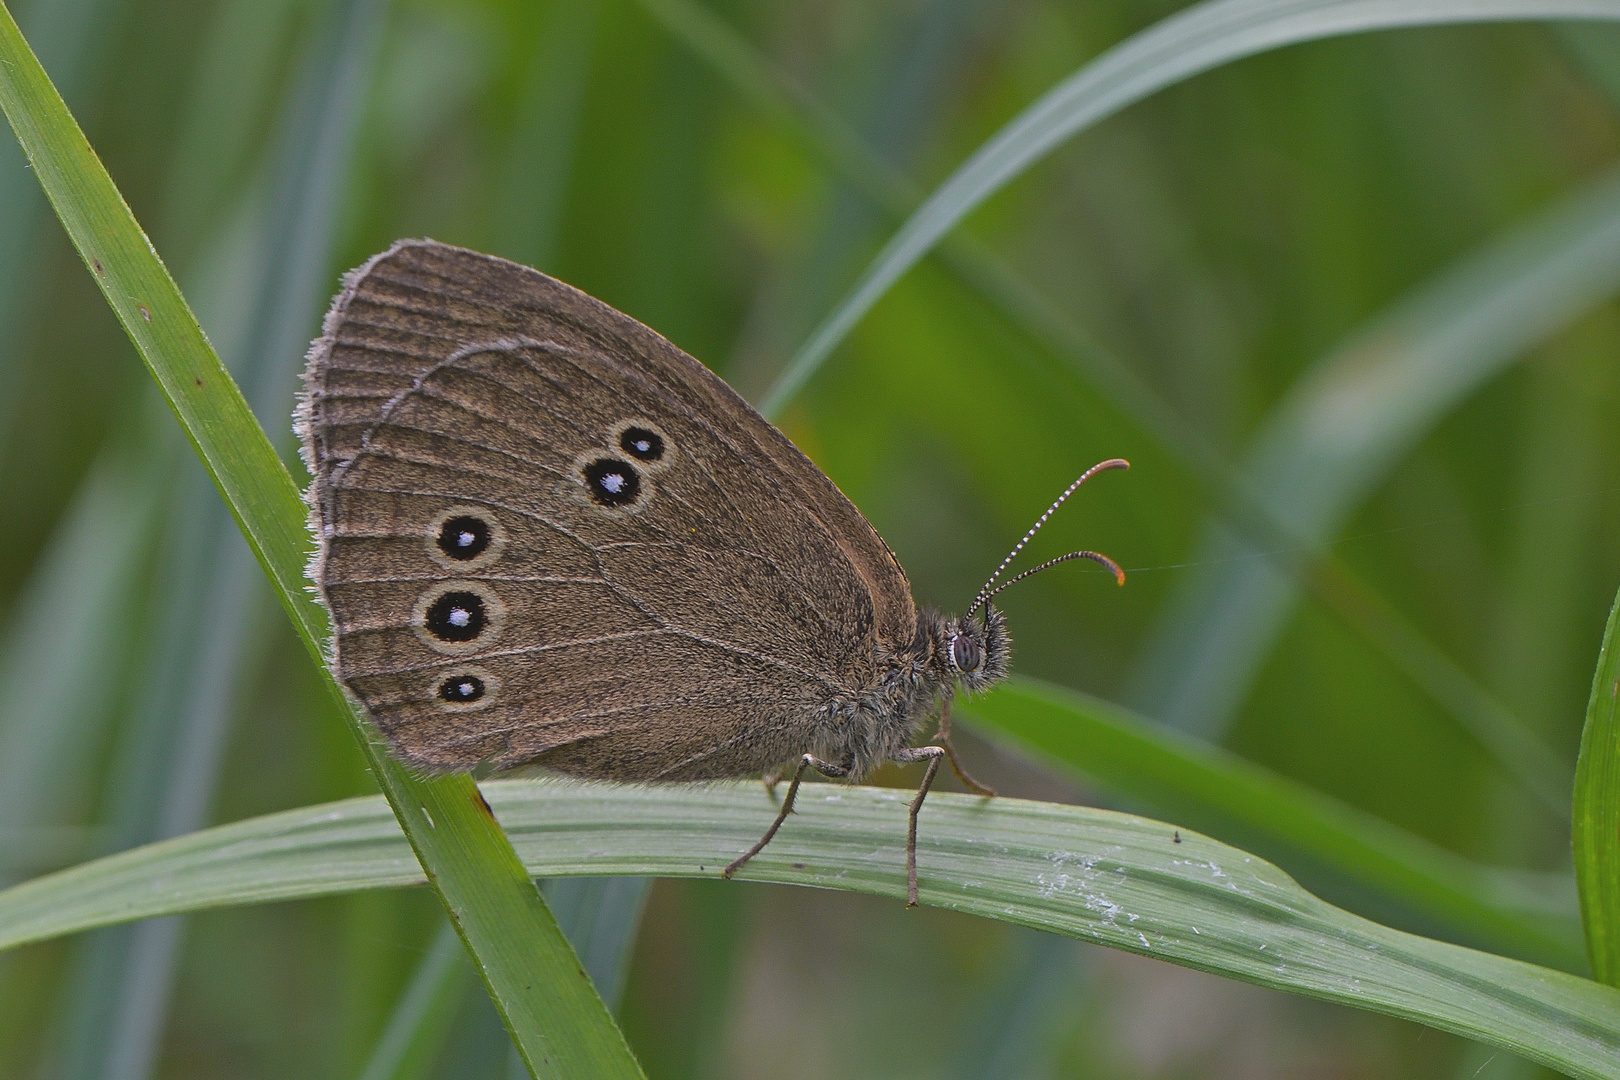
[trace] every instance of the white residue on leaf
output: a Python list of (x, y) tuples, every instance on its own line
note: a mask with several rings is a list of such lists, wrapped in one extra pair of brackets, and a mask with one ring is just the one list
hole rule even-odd
[(1132, 922), (1138, 917), (1123, 910), (1122, 906), (1107, 897), (1097, 887), (1105, 872), (1097, 869), (1097, 863), (1106, 855), (1121, 851), (1121, 847), (1113, 846), (1105, 853), (1085, 855), (1062, 852), (1050, 852), (1047, 857), (1053, 869), (1036, 875), (1035, 882), (1043, 899), (1050, 899), (1060, 894), (1071, 894), (1077, 897), (1087, 910), (1097, 913), (1101, 923), (1112, 926), (1121, 914)]

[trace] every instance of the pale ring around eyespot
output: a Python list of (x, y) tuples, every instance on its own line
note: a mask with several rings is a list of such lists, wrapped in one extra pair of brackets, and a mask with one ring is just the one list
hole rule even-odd
[[(433, 651), (446, 655), (456, 656), (472, 654), (492, 647), (499, 638), (507, 619), (507, 609), (495, 592), (482, 582), (457, 579), (435, 584), (418, 598), (412, 610), (411, 625), (418, 638)], [(460, 640), (461, 633), (472, 635)]]
[[(431, 685), (431, 692), (435, 703), (442, 711), (450, 713), (463, 713), (479, 711), (492, 705), (498, 697), (501, 686), (499, 679), (483, 667), (472, 665), (458, 665), (444, 674), (436, 676)], [(477, 693), (476, 699), (464, 701), (450, 700), (447, 696), (447, 687), (449, 694)]]
[[(507, 534), (498, 517), (487, 507), (465, 504), (456, 504), (441, 510), (426, 527), (424, 538), (425, 548), (430, 559), (439, 566), (461, 573), (484, 569), (500, 558), (507, 543)], [(485, 533), (473, 538), (481, 549), (470, 558), (458, 557), (452, 545), (447, 550), (445, 532), (450, 523), (463, 518), (482, 523)]]
[(608, 430), (607, 447), (611, 453), (629, 458), (645, 475), (662, 472), (675, 462), (679, 453), (675, 443), (664, 429), (649, 419), (639, 416), (618, 421)]

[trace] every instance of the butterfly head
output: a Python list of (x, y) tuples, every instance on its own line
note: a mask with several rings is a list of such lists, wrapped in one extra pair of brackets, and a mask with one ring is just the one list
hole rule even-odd
[(1124, 585), (1125, 573), (1111, 558), (1092, 551), (1076, 551), (1049, 561), (997, 584), (1003, 572), (1059, 507), (1086, 481), (1100, 472), (1130, 467), (1124, 459), (1109, 459), (1090, 468), (1068, 487), (1026, 533), (983, 586), (963, 616), (947, 620), (934, 616), (937, 629), (936, 659), (948, 677), (965, 690), (977, 692), (988, 688), (1006, 676), (1010, 659), (1010, 642), (1004, 615), (991, 603), (994, 596), (1011, 585), (1052, 567), (1076, 559), (1086, 559), (1103, 566), (1112, 573), (1120, 585)]
[(973, 692), (985, 690), (1006, 676), (1010, 661), (1010, 642), (1004, 613), (988, 604), (983, 607), (983, 619), (969, 615), (945, 621), (941, 653), (951, 676), (963, 689)]

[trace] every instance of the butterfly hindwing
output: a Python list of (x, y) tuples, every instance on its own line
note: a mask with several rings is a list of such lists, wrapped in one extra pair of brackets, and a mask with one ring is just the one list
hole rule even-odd
[(495, 258), (427, 242), (403, 242), (351, 275), (311, 353), (301, 422), (322, 546), (313, 574), (334, 615), (337, 671), (407, 762), (434, 771), (535, 761), (575, 773), (629, 779), (691, 779), (747, 773), (804, 752), (821, 703), (871, 689), (877, 648), (911, 640), (917, 617), (903, 573), (871, 526), (811, 463), (707, 369), (635, 321), (544, 275)]

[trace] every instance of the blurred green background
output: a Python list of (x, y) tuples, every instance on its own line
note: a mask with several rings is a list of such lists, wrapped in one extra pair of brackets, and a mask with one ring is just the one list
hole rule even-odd
[[(1031, 547), (1029, 564), (1080, 546), (1108, 552), (1132, 572), (1123, 591), (1091, 566), (1065, 566), (1004, 595), (1020, 671), (1128, 704), (1480, 863), (1538, 871), (1553, 903), (1569, 894), (1568, 785), (1603, 620), (1620, 578), (1619, 244), (1620, 34), (1571, 23), (1405, 30), (1302, 45), (1199, 75), (1074, 139), (967, 220), (972, 242), (912, 270), (785, 410), (781, 425), (874, 522), (909, 570), (919, 601), (957, 611), (1050, 499), (1094, 460), (1123, 455), (1135, 468), (1088, 485)], [(914, 202), (1019, 110), (1101, 51), (1177, 10), (1173, 3), (1061, 0), (552, 0), (18, 0), (10, 6), (271, 433), (288, 452), (296, 374), (340, 273), (401, 236), (426, 235), (521, 260), (567, 280), (662, 331), (757, 402)], [(0, 458), (0, 883), (208, 824), (373, 790), (250, 556), (7, 135), (0, 139)], [(1520, 1077), (1539, 1070), (1437, 1032), (961, 916), (860, 897), (739, 883), (625, 882), (608, 890), (549, 884), (560, 918), (595, 935), (592, 966), (650, 1077)], [(0, 955), (0, 1077), (360, 1077), (415, 976), (439, 975), (407, 1076), (515, 1076), (505, 1034), (422, 889), (241, 909), (114, 929)], [(1469, 939), (1234, 826), (1028, 758), (980, 726), (962, 737), (969, 763), (1008, 794), (1126, 807), (1170, 818), (1262, 852), (1350, 910), (1436, 936)], [(1316, 539), (1353, 590), (1297, 586), (1288, 569)]]

